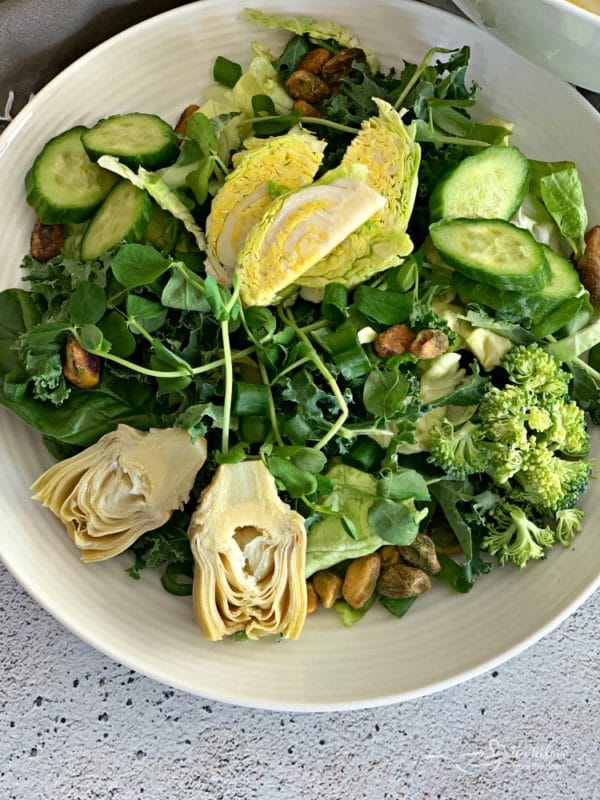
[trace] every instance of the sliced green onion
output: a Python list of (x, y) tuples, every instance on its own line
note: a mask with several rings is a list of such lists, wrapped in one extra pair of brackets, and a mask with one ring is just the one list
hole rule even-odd
[(315, 433), (307, 422), (297, 415), (283, 422), (281, 428), (283, 433), (293, 444), (303, 445), (311, 438), (316, 438)]
[(266, 438), (271, 428), (270, 421), (264, 416), (256, 415), (250, 416), (241, 416), (239, 420), (239, 435), (241, 440), (249, 444), (261, 444)]
[(348, 309), (348, 293), (347, 289), (344, 285), (337, 283), (331, 283), (326, 286), (325, 291), (324, 298), (322, 302), (322, 310), (324, 318), (330, 322), (336, 324), (340, 324), (347, 317)]
[(193, 573), (189, 568), (177, 563), (171, 563), (166, 568), (161, 578), (162, 585), (165, 590), (174, 595), (183, 596), (191, 595), (193, 588)]
[(240, 65), (222, 56), (218, 56), (213, 67), (213, 77), (215, 81), (224, 85), (229, 88), (233, 88), (243, 73)]
[(349, 452), (349, 457), (364, 471), (370, 472), (374, 466), (380, 462), (384, 451), (375, 441), (365, 436), (360, 436), (353, 444)]
[(269, 408), (269, 387), (262, 384), (255, 384), (238, 381), (233, 385), (232, 412), (233, 416), (256, 416), (268, 414)]

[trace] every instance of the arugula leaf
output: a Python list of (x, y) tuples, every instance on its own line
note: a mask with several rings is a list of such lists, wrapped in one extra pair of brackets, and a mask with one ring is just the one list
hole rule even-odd
[(279, 57), (272, 62), (273, 65), (278, 72), (283, 84), (297, 68), (298, 62), (313, 48), (306, 35), (295, 34), (288, 41)]

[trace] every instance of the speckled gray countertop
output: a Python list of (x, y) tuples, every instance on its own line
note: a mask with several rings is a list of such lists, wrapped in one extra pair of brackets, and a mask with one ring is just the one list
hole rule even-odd
[[(0, 799), (5, 800), (161, 800), (190, 797), (229, 800), (284, 798), (359, 798), (387, 800), (463, 800), (469, 798), (524, 800), (591, 800), (600, 796), (600, 763), (599, 752), (600, 698), (598, 687), (600, 596), (593, 597), (561, 626), (530, 649), (492, 672), (442, 693), (391, 707), (351, 712), (305, 715), (252, 711), (198, 698), (164, 687), (106, 658), (75, 637), (38, 606), (6, 571), (0, 567)], [(446, 0), (432, 0), (431, 4), (451, 8)], [(141, 3), (121, 2), (130, 12)]]

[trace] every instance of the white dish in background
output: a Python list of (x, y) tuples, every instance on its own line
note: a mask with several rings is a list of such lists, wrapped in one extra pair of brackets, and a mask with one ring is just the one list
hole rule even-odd
[[(580, 605), (599, 583), (600, 537), (594, 535), (600, 519), (600, 492), (593, 486), (583, 502), (589, 516), (583, 533), (568, 552), (557, 546), (546, 561), (532, 564), (523, 572), (508, 566), (482, 579), (469, 596), (456, 595), (439, 584), (419, 601), (400, 622), (381, 608), (373, 609), (365, 620), (347, 631), (332, 612), (321, 611), (309, 619), (299, 642), (208, 643), (194, 624), (191, 601), (164, 593), (155, 574), (144, 574), (138, 583), (124, 573), (129, 557), (85, 566), (58, 521), (29, 498), (29, 485), (52, 462), (38, 435), (0, 408), (0, 503), (3, 515), (0, 531), (0, 554), (11, 571), (39, 603), (83, 639), (115, 659), (162, 682), (215, 699), (272, 709), (323, 710), (364, 707), (416, 697), (461, 682), (490, 668), (536, 641)], [(35, 154), (49, 137), (77, 123), (92, 124), (100, 116), (134, 110), (156, 112), (172, 122), (211, 80), (211, 65), (218, 54), (248, 63), (250, 41), (257, 40), (279, 46), (287, 36), (258, 29), (240, 21), (237, 12), (248, 2), (211, 0), (178, 8), (148, 21), (112, 39), (71, 66), (35, 97), (0, 139), (0, 228), (3, 233), (0, 289), (17, 284), (19, 262), (27, 247), (34, 216), (26, 205), (22, 180)], [(600, 164), (597, 158), (600, 118), (575, 91), (512, 53), (465, 21), (422, 4), (398, 1), (367, 5), (358, 0), (305, 0), (297, 4), (266, 1), (259, 6), (266, 10), (294, 9), (347, 23), (389, 64), (400, 66), (401, 57), (418, 62), (432, 45), (472, 47), (471, 75), (482, 87), (478, 118), (499, 117), (516, 122), (515, 142), (533, 157), (552, 160), (573, 159), (580, 166), (592, 221), (600, 221)]]
[(580, 0), (576, 3), (565, 0), (452, 0), (455, 4), (481, 28), (509, 46), (517, 52), (565, 80), (593, 91), (600, 92), (600, 0)]

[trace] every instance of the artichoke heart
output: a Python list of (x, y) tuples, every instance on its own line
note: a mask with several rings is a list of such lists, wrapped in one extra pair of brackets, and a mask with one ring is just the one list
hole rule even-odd
[(122, 553), (144, 533), (158, 528), (168, 521), (174, 510), (182, 508), (188, 499), (197, 473), (206, 460), (206, 441), (200, 437), (194, 444), (184, 429), (151, 429), (146, 434), (121, 423), (116, 431), (106, 434), (100, 440), (77, 455), (57, 463), (36, 480), (32, 487), (34, 498), (50, 509), (65, 526), (70, 537), (82, 552), (82, 559), (87, 562), (104, 560)]
[(303, 518), (278, 497), (274, 479), (262, 461), (247, 461), (242, 463), (221, 465), (211, 483), (203, 493), (201, 501), (192, 518), (188, 532), (195, 563), (193, 599), (196, 618), (206, 638), (214, 641), (243, 630), (250, 639), (277, 633), (295, 640), (301, 632), (307, 614), (307, 591), (304, 577), (306, 536)]
[(350, 143), (340, 165), (348, 167), (359, 163), (368, 166), (368, 185), (386, 198), (387, 203), (324, 258), (304, 273), (298, 281), (301, 286), (322, 288), (331, 282), (340, 282), (351, 288), (374, 274), (397, 264), (413, 250), (413, 244), (406, 232), (416, 196), (421, 150), (415, 139), (414, 126), (405, 126), (398, 112), (389, 103), (377, 98), (372, 98), (379, 110), (379, 115), (364, 121), (361, 130)]
[(242, 301), (249, 306), (277, 303), (279, 293), (295, 282), (367, 220), (382, 209), (387, 202), (384, 196), (368, 186), (367, 179), (367, 167), (356, 164), (348, 167), (339, 167), (327, 173), (317, 182), (281, 197), (273, 202), (262, 219), (252, 228), (239, 255), (237, 271)]
[(285, 135), (266, 139), (250, 138), (244, 144), (246, 149), (233, 157), (234, 168), (212, 202), (210, 215), (207, 220), (206, 229), (209, 252), (207, 271), (224, 284), (230, 286), (240, 250), (253, 226), (261, 219), (273, 200), (268, 191), (268, 180), (294, 191), (312, 181), (322, 161), (325, 143), (308, 132), (297, 129)]

